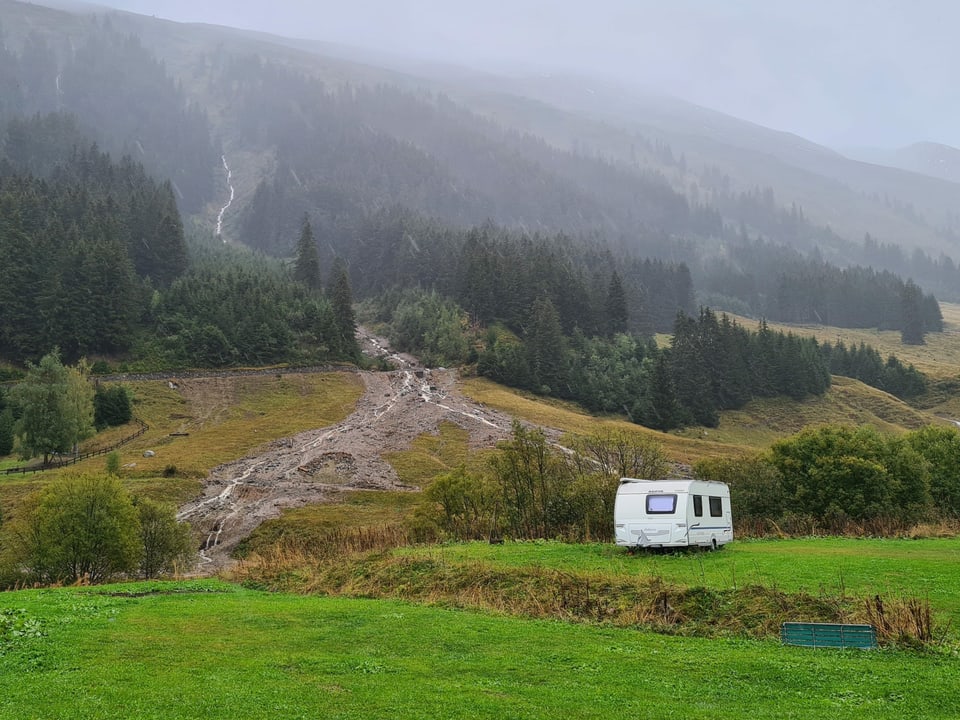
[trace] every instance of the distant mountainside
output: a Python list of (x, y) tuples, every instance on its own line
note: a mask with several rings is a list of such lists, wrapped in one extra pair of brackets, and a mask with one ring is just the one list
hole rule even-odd
[[(54, 64), (36, 81), (53, 94), (49, 105), (78, 114), (81, 123), (116, 125), (106, 146), (140, 155), (147, 166), (172, 179), (184, 208), (212, 223), (226, 193), (220, 151), (230, 163), (237, 198), (224, 222), (224, 235), (282, 255), (291, 250), (303, 212), (321, 216), (320, 227), (344, 226), (350, 216), (400, 205), (459, 227), (492, 222), (530, 232), (560, 232), (601, 237), (631, 251), (691, 263), (693, 270), (734, 262), (733, 245), (757, 237), (839, 265), (870, 265), (909, 276), (938, 293), (956, 293), (954, 256), (960, 257), (960, 184), (926, 174), (851, 160), (822, 146), (678, 100), (637, 92), (590, 79), (553, 76), (504, 78), (453, 67), (406, 61), (374, 52), (206, 25), (187, 25), (121, 12), (68, 13), (10, 0), (0, 0), (1, 28), (11, 52), (46, 47)], [(108, 35), (133, 35), (176, 81), (168, 87), (143, 58), (132, 65), (105, 57)], [(71, 88), (72, 75), (62, 73), (85, 48), (98, 48), (105, 68), (128, 68), (97, 85), (96, 73)], [(125, 112), (123, 104), (103, 115), (114, 94), (148, 108), (142, 117)], [(163, 127), (172, 125), (190, 129), (166, 136)], [(139, 59), (133, 45), (124, 52)]]
[(465, 78), (459, 84), (467, 105), (481, 108), (502, 121), (521, 125), (528, 131), (552, 136), (556, 142), (578, 142), (608, 156), (627, 158), (637, 136), (669, 146), (674, 156), (685, 158), (685, 172), (673, 179), (679, 187), (696, 183), (701, 190), (772, 188), (779, 205), (801, 205), (808, 220), (828, 226), (845, 238), (859, 243), (866, 232), (882, 241), (935, 252), (958, 252), (954, 234), (960, 227), (956, 211), (960, 188), (951, 177), (930, 174), (918, 163), (884, 167), (849, 159), (830, 149), (791, 134), (772, 130), (670, 97), (652, 95), (583, 78), (546, 76), (518, 80)]
[(842, 148), (842, 154), (862, 162), (896, 168), (955, 183), (960, 182), (960, 150), (951, 146), (933, 142), (919, 142), (901, 148), (859, 147)]
[[(915, 154), (931, 154), (924, 143), (902, 150), (902, 160), (877, 164), (849, 158), (833, 150), (788, 133), (773, 130), (674, 98), (618, 86), (597, 79), (554, 75), (519, 78), (503, 77), (452, 66), (405, 60), (380, 53), (316, 42), (269, 38), (273, 41), (326, 58), (336, 57), (359, 63), (367, 76), (375, 65), (393, 76), (385, 80), (402, 87), (439, 89), (465, 106), (511, 129), (541, 137), (558, 148), (601, 157), (663, 174), (674, 188), (696, 201), (702, 197), (689, 189), (709, 194), (771, 188), (779, 207), (800, 206), (811, 223), (828, 227), (846, 240), (859, 243), (866, 234), (883, 243), (894, 243), (910, 251), (919, 247), (933, 254), (959, 254), (960, 215), (955, 211), (960, 195), (959, 177), (932, 172), (927, 163), (909, 158)], [(642, 145), (653, 145), (656, 151), (644, 153)]]

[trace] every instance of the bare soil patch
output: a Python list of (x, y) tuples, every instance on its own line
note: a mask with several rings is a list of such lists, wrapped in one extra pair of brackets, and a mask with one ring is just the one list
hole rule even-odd
[[(472, 448), (490, 447), (510, 436), (512, 418), (466, 398), (459, 390), (456, 370), (422, 368), (413, 357), (392, 353), (386, 341), (361, 330), (360, 337), (366, 353), (388, 357), (399, 369), (387, 372), (360, 372), (366, 390), (353, 414), (340, 423), (272, 442), (257, 454), (216, 467), (206, 478), (202, 495), (180, 509), (179, 518), (190, 522), (202, 536), (201, 571), (214, 572), (229, 564), (230, 551), (260, 523), (279, 515), (283, 508), (333, 501), (346, 489), (419, 490), (401, 482), (383, 455), (409, 448), (414, 439), (426, 433), (436, 433), (442, 422), (453, 422), (467, 430)], [(560, 433), (550, 432), (552, 440)]]

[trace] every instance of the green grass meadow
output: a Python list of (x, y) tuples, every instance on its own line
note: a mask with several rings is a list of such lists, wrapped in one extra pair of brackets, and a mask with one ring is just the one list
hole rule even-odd
[(960, 660), (945, 651), (840, 651), (787, 648), (774, 641), (684, 638), (547, 621), (526, 620), (385, 601), (270, 594), (212, 581), (58, 589), (0, 594), (0, 618), (10, 619), (23, 634), (0, 634), (0, 717), (22, 719), (191, 718), (587, 718), (956, 718), (955, 700), (960, 688)]

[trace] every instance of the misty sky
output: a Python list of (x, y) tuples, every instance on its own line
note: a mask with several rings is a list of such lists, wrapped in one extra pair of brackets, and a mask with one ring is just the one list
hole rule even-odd
[(875, 145), (891, 147), (927, 139), (960, 146), (960, 57), (955, 36), (960, 25), (960, 4), (945, 0), (810, 0), (785, 2), (780, 0), (423, 0), (350, 0), (346, 2), (291, 0), (99, 0), (105, 4), (177, 20), (209, 22), (354, 45), (412, 57), (446, 61), (499, 72), (540, 72), (553, 70), (598, 75), (633, 83), (836, 147)]

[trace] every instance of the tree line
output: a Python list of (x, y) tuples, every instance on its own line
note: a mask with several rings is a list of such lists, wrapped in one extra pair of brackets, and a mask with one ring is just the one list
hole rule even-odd
[[(137, 324), (154, 290), (165, 288), (187, 268), (187, 250), (181, 221), (170, 183), (158, 183), (148, 177), (142, 167), (126, 159), (117, 165), (94, 145), (75, 149), (45, 178), (22, 172), (9, 162), (10, 138), (4, 146), (6, 161), (0, 161), (0, 304), (0, 355), (13, 360), (38, 357), (56, 345), (70, 358), (97, 353), (119, 353), (130, 349)], [(40, 120), (37, 127), (46, 128), (48, 124)]]
[(748, 315), (781, 322), (821, 324), (849, 328), (871, 328), (901, 330), (905, 344), (922, 344), (925, 332), (942, 332), (943, 322), (939, 304), (933, 294), (925, 293), (914, 283), (887, 271), (878, 271), (868, 267), (853, 266), (841, 269), (816, 257), (805, 257), (795, 250), (755, 238), (731, 245), (724, 256), (705, 259), (694, 267), (701, 299), (715, 306)]
[[(608, 333), (585, 334), (576, 323), (568, 321), (545, 292), (535, 299), (525, 318), (514, 326), (494, 318), (489, 324), (477, 323), (457, 302), (434, 291), (396, 289), (364, 304), (362, 311), (369, 321), (382, 323), (397, 348), (418, 354), (429, 364), (476, 363), (477, 372), (497, 382), (545, 395), (574, 401), (592, 411), (625, 414), (635, 422), (661, 431), (688, 425), (717, 426), (720, 411), (738, 409), (754, 398), (785, 396), (798, 400), (826, 393), (833, 374), (851, 377), (904, 399), (920, 396), (928, 388), (925, 375), (891, 355), (884, 361), (877, 350), (863, 343), (848, 348), (843, 342), (833, 344), (772, 330), (762, 321), (755, 332), (706, 307), (695, 317), (680, 311), (676, 314), (670, 346), (661, 348), (650, 338), (611, 328)], [(615, 274), (606, 293), (606, 318), (625, 324), (626, 307)]]
[(214, 239), (193, 241), (190, 268), (156, 299), (150, 308), (151, 332), (140, 347), (143, 357), (161, 366), (184, 367), (212, 367), (334, 360), (359, 361), (359, 348), (356, 341), (350, 285), (344, 268), (338, 264), (331, 268), (325, 291), (319, 284), (308, 285), (295, 279), (288, 263), (255, 254), (243, 248), (229, 247)]
[(625, 413), (635, 422), (661, 431), (687, 425), (717, 426), (720, 411), (740, 408), (755, 397), (789, 396), (798, 400), (823, 393), (830, 387), (830, 373), (815, 339), (770, 330), (763, 322), (755, 333), (705, 308), (696, 319), (682, 312), (677, 315), (670, 347), (661, 349), (654, 343), (623, 334), (610, 339), (575, 334), (568, 338), (563, 333), (557, 312), (547, 297), (536, 301), (526, 333), (521, 337), (496, 334), (478, 359), (478, 372), (496, 381), (542, 394), (573, 400), (594, 411)]
[(869, 427), (828, 426), (809, 429), (774, 444), (770, 451), (747, 458), (701, 460), (694, 468), (699, 477), (729, 482), (735, 517), (745, 526), (768, 530), (775, 528), (799, 532), (842, 532), (853, 526), (873, 523), (874, 527), (903, 528), (924, 520), (960, 517), (960, 487), (955, 470), (960, 459), (960, 433), (947, 426), (928, 426), (901, 436), (884, 435)]

